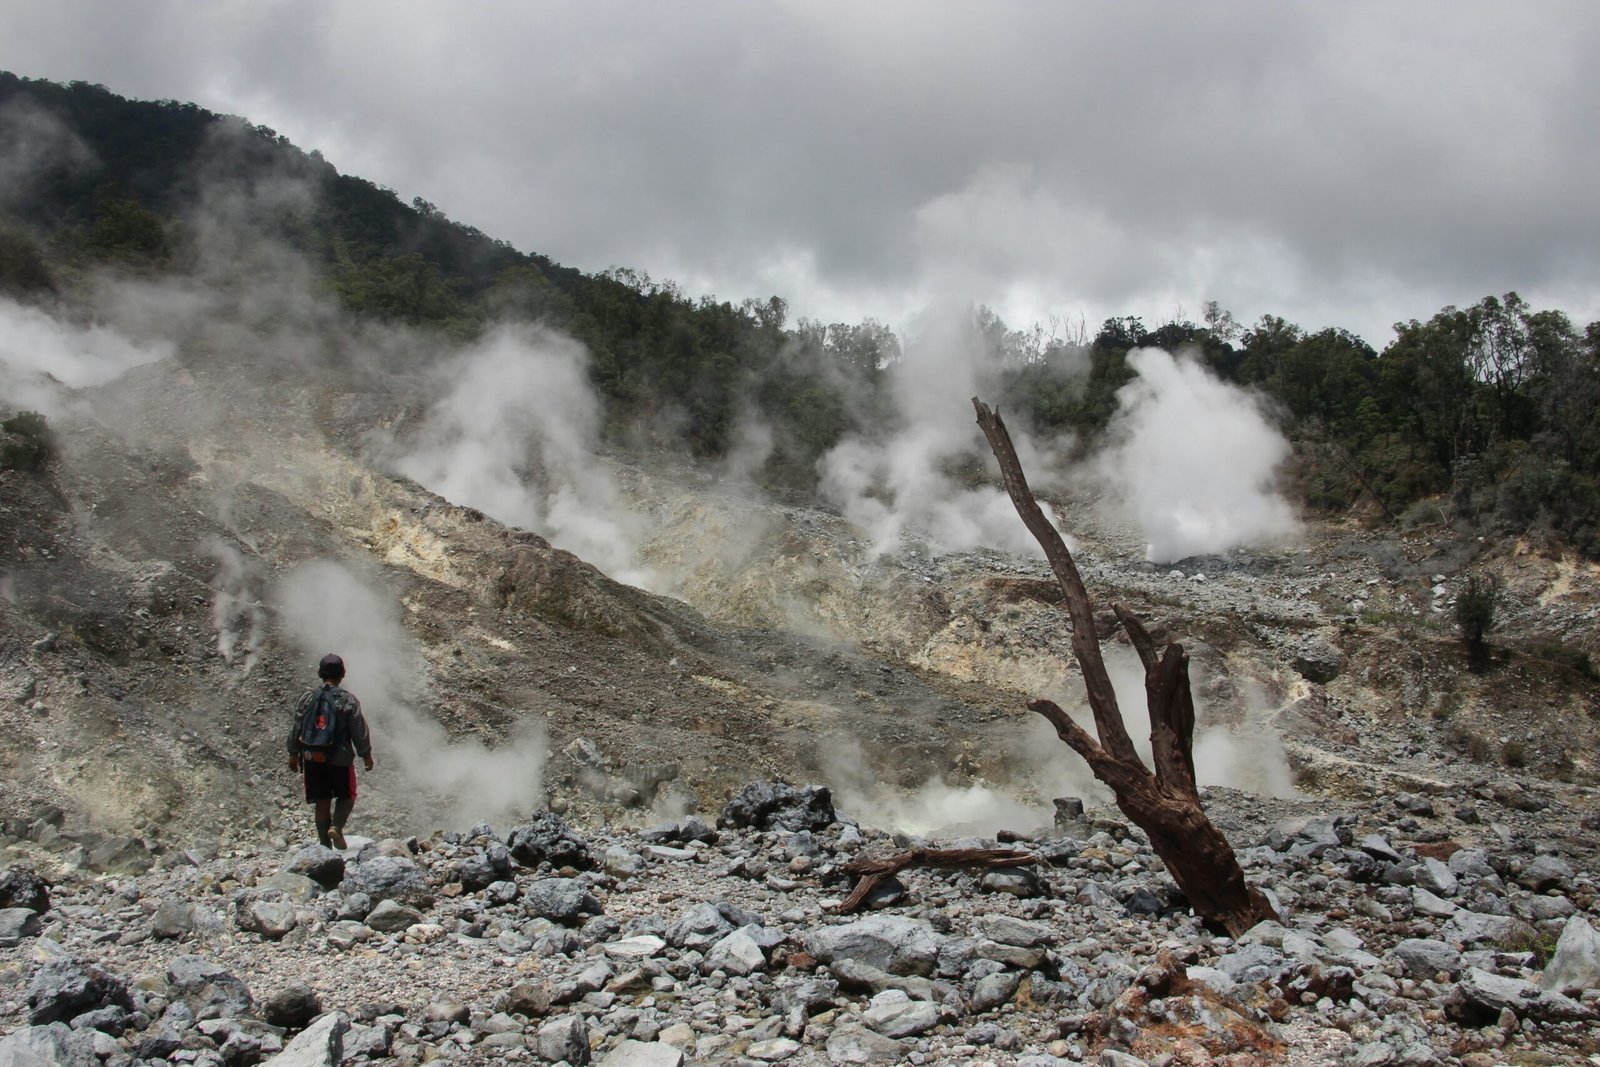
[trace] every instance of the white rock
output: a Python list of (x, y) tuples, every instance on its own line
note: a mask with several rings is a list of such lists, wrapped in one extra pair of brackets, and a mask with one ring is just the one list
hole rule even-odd
[(1540, 978), (1539, 985), (1543, 990), (1566, 993), (1575, 993), (1590, 989), (1600, 988), (1600, 936), (1582, 915), (1574, 915), (1568, 920), (1558, 941), (1555, 952)]

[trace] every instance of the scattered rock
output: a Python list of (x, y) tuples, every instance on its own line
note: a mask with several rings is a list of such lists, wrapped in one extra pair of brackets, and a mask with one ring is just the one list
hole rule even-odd
[(791, 831), (821, 830), (836, 821), (830, 790), (823, 786), (810, 785), (797, 789), (781, 783), (750, 783), (742, 788), (725, 806), (718, 820), (719, 826), (735, 828), (774, 829)]

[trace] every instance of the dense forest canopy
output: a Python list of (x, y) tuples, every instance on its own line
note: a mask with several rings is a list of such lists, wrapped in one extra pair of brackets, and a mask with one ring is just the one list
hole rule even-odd
[[(769, 485), (808, 486), (818, 458), (846, 435), (880, 428), (893, 419), (883, 373), (902, 357), (899, 337), (882, 323), (791, 322), (781, 297), (730, 304), (622, 268), (590, 275), (451, 221), (423, 199), (404, 203), (393, 191), (339, 172), (316, 152), (305, 153), (272, 130), (185, 103), (132, 101), (82, 81), (64, 85), (0, 74), (0, 292), (25, 302), (55, 299), (92, 267), (159, 273), (193, 269), (196, 208), (218, 188), (260, 193), (273, 185), (309, 191), (307, 197), (255, 195), (247, 224), (293, 248), (317, 266), (321, 285), (349, 313), (469, 338), (506, 318), (543, 322), (584, 342), (612, 432), (659, 422), (681, 426), (687, 447), (703, 457), (727, 454), (742, 418), (753, 417), (772, 430), (774, 446), (761, 475)], [(1137, 317), (1108, 318), (1095, 335), (1041, 325), (1013, 330), (984, 307), (974, 311), (970, 334), (1002, 383), (995, 401), (1032, 430), (1071, 436), (1085, 453), (1097, 447), (1117, 410), (1117, 392), (1134, 377), (1127, 354), (1146, 345), (1190, 353), (1220, 379), (1258, 392), (1295, 449), (1290, 486), (1307, 509), (1339, 513), (1359, 504), (1376, 521), (1413, 522), (1421, 504), (1469, 528), (1546, 532), (1600, 557), (1600, 322), (1580, 329), (1560, 311), (1534, 309), (1513, 292), (1396, 325), (1396, 338), (1380, 353), (1344, 329), (1309, 331), (1272, 315), (1246, 327), (1212, 304), (1199, 322), (1167, 322), (1150, 329)]]

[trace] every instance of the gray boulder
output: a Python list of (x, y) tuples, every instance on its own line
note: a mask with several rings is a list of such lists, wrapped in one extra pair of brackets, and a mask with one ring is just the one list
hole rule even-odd
[(897, 1064), (905, 1062), (907, 1047), (899, 1042), (868, 1029), (853, 1026), (839, 1029), (829, 1035), (826, 1044), (826, 1050), (830, 1063), (838, 1067), (862, 1064)]
[(980, 878), (979, 889), (983, 892), (1009, 895), (1021, 898), (1037, 897), (1044, 892), (1044, 882), (1033, 869), (1025, 867), (1011, 868), (986, 870)]
[(240, 929), (273, 940), (281, 939), (298, 925), (296, 905), (289, 900), (255, 898), (241, 902), (236, 912), (235, 923)]
[(463, 860), (456, 869), (463, 888), (470, 892), (484, 890), (494, 883), (512, 879), (512, 855), (505, 845), (495, 842), (486, 849)]
[(294, 853), (282, 869), (286, 872), (309, 878), (324, 889), (331, 889), (337, 886), (343, 878), (346, 865), (344, 855), (331, 848), (315, 844), (305, 846)]
[(100, 1067), (101, 1061), (96, 1051), (96, 1040), (92, 1032), (72, 1029), (60, 1021), (48, 1024), (21, 1027), (0, 1041), (0, 1067)]
[(843, 958), (855, 959), (892, 974), (928, 975), (933, 972), (944, 937), (933, 930), (927, 923), (894, 915), (880, 915), (865, 918), (852, 923), (815, 929), (804, 936), (803, 941), (807, 951), (825, 964)]
[(349, 1017), (340, 1011), (323, 1016), (296, 1037), (276, 1056), (269, 1061), (275, 1067), (339, 1067), (344, 1057), (343, 1039), (350, 1029)]
[(782, 783), (757, 782), (745, 785), (725, 806), (717, 821), (721, 827), (795, 831), (824, 829), (837, 819), (829, 788), (812, 784), (798, 789)]
[(924, 1033), (938, 1025), (941, 1011), (937, 1005), (924, 1001), (913, 1001), (903, 992), (893, 990), (873, 996), (871, 1004), (861, 1015), (863, 1025), (884, 1036), (895, 1039), (915, 1036)]
[(718, 832), (696, 815), (688, 815), (682, 819), (657, 826), (640, 834), (641, 838), (649, 843), (682, 845), (694, 841), (712, 844), (720, 838)]
[(423, 917), (419, 911), (395, 900), (383, 900), (365, 916), (365, 925), (376, 931), (390, 933), (401, 932), (422, 921)]
[(566, 925), (577, 925), (589, 918), (603, 913), (603, 907), (584, 884), (576, 879), (560, 878), (548, 878), (533, 882), (523, 891), (522, 906), (533, 915)]
[(1294, 667), (1307, 680), (1321, 684), (1333, 681), (1342, 670), (1345, 660), (1344, 654), (1326, 638), (1319, 634), (1311, 634), (1302, 639), (1295, 649)]
[(1546, 991), (1573, 994), (1600, 987), (1600, 935), (1582, 915), (1574, 915), (1567, 922), (1557, 943), (1555, 951), (1540, 979), (1539, 986)]
[(600, 1067), (683, 1067), (684, 1055), (681, 1050), (662, 1042), (644, 1042), (632, 1040), (624, 1040), (600, 1061)]
[(1002, 914), (986, 914), (978, 917), (975, 923), (977, 931), (992, 941), (1007, 945), (1031, 948), (1051, 944), (1056, 940), (1056, 933), (1049, 925), (1020, 919)]
[(1473, 1027), (1497, 1021), (1502, 1011), (1509, 1010), (1519, 1018), (1556, 1021), (1579, 1020), (1593, 1017), (1594, 1013), (1579, 1002), (1558, 993), (1542, 991), (1537, 985), (1522, 979), (1504, 976), (1476, 968), (1470, 968), (1443, 1002), (1446, 1014), (1456, 1021)]
[(1469, 879), (1475, 881), (1482, 879), (1494, 879), (1498, 882), (1498, 875), (1489, 862), (1487, 853), (1480, 849), (1461, 849), (1451, 854), (1447, 862), (1448, 869), (1459, 879)]
[(767, 963), (765, 954), (750, 930), (742, 928), (729, 934), (711, 946), (702, 963), (702, 969), (706, 974), (718, 969), (728, 974), (745, 976), (755, 972), (765, 970)]
[(1565, 889), (1573, 877), (1573, 869), (1569, 863), (1559, 857), (1551, 855), (1539, 855), (1515, 877), (1517, 881), (1536, 893), (1542, 893), (1552, 889)]
[(290, 1030), (299, 1030), (306, 1026), (322, 1012), (320, 999), (314, 990), (305, 982), (296, 980), (289, 983), (266, 998), (262, 1003), (261, 1016), (266, 1023)]
[(383, 900), (394, 900), (423, 909), (433, 906), (434, 896), (425, 879), (423, 871), (416, 862), (406, 857), (381, 855), (347, 866), (339, 891), (348, 896), (355, 893), (363, 893), (374, 903)]
[(1409, 975), (1415, 978), (1431, 979), (1438, 972), (1455, 973), (1461, 968), (1461, 953), (1451, 946), (1441, 941), (1411, 938), (1400, 942), (1386, 955), (1399, 961)]
[(38, 912), (28, 908), (14, 907), (0, 909), (0, 947), (9, 948), (15, 947), (25, 938), (37, 936), (42, 926)]
[(68, 958), (48, 960), (34, 975), (27, 989), (30, 1022), (36, 1026), (70, 1020), (81, 1014), (109, 1006), (131, 1009), (132, 1003), (125, 980), (95, 965)]
[(582, 1014), (569, 1014), (547, 1020), (538, 1030), (536, 1040), (536, 1050), (541, 1058), (550, 1062), (565, 1062), (576, 1066), (589, 1063), (590, 1057), (588, 1029)]
[(1331, 849), (1340, 847), (1342, 843), (1333, 819), (1325, 817), (1295, 817), (1282, 820), (1268, 833), (1267, 844), (1276, 851), (1289, 853), (1307, 858), (1316, 858)]
[(1416, 884), (1440, 896), (1447, 897), (1455, 895), (1459, 887), (1458, 879), (1445, 863), (1430, 857), (1424, 857), (1417, 870)]
[(141, 874), (153, 867), (154, 859), (148, 845), (143, 839), (134, 837), (112, 836), (101, 842), (89, 851), (86, 867), (94, 872), (110, 874)]
[(253, 1005), (253, 998), (246, 984), (235, 975), (216, 964), (194, 954), (175, 957), (168, 965), (167, 978), (171, 995), (185, 1004), (196, 1019), (227, 1018), (249, 1013)]
[(286, 871), (281, 871), (260, 880), (257, 884), (258, 891), (272, 891), (291, 901), (298, 903), (305, 903), (316, 899), (323, 894), (324, 888), (320, 883), (304, 875)]
[(1398, 863), (1402, 862), (1402, 857), (1382, 835), (1373, 833), (1363, 837), (1358, 846), (1361, 850), (1376, 859), (1388, 863)]
[(0, 908), (25, 908), (40, 914), (50, 909), (48, 884), (31, 869), (23, 867), (13, 867), (0, 874)]
[(1533, 936), (1532, 927), (1524, 921), (1513, 916), (1484, 914), (1462, 910), (1452, 915), (1445, 924), (1441, 932), (1446, 939), (1467, 946), (1486, 944), (1504, 944), (1515, 941), (1525, 941)]
[(1219, 957), (1213, 967), (1239, 984), (1252, 984), (1274, 981), (1293, 968), (1293, 963), (1279, 951), (1264, 944), (1245, 944), (1234, 951)]
[(985, 976), (974, 984), (968, 996), (968, 1009), (975, 1013), (980, 1013), (995, 1010), (1009, 1002), (1016, 993), (1020, 985), (1021, 973), (1014, 971), (1006, 971)]
[(586, 840), (572, 831), (560, 817), (550, 812), (540, 812), (527, 823), (513, 829), (508, 838), (508, 847), (511, 858), (523, 866), (534, 867), (547, 862), (553, 867), (572, 867), (578, 869), (588, 869), (594, 867), (594, 860)]
[(665, 932), (666, 940), (675, 947), (702, 951), (737, 928), (758, 921), (756, 916), (732, 905), (704, 902), (687, 909)]
[(952, 991), (950, 984), (914, 975), (894, 975), (856, 959), (846, 957), (833, 960), (828, 969), (835, 981), (830, 982), (836, 989), (864, 990), (873, 995), (889, 990), (899, 990), (916, 1000), (939, 1000)]
[(163, 900), (152, 918), (151, 932), (153, 936), (163, 939), (193, 938), (204, 939), (217, 936), (224, 932), (226, 925), (224, 918), (207, 906), (182, 900), (178, 898), (168, 898)]

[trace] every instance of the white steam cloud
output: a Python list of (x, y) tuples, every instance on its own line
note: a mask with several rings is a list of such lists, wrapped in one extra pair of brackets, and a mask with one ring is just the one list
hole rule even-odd
[(253, 593), (254, 569), (237, 547), (219, 538), (212, 538), (206, 546), (218, 562), (218, 571), (213, 581), (215, 589), (212, 608), (213, 622), (217, 632), (217, 648), (224, 661), (232, 666), (238, 658), (244, 676), (251, 673), (264, 635), (265, 613), (260, 602)]
[[(887, 369), (887, 380), (901, 428), (883, 441), (854, 436), (846, 438), (819, 460), (822, 494), (869, 536), (873, 556), (898, 553), (908, 535), (925, 534), (936, 551), (953, 552), (984, 546), (1036, 557), (1040, 552), (1003, 490), (992, 486), (967, 488), (956, 475), (957, 465), (972, 458), (982, 444), (970, 398), (992, 393), (992, 369), (984, 365), (982, 345), (970, 314), (935, 319), (908, 349), (904, 358)], [(1056, 481), (1052, 467), (1021, 431), (1013, 428), (1020, 453), (1036, 464), (1029, 474), (1039, 486)]]
[(174, 348), (166, 341), (136, 342), (117, 330), (100, 324), (78, 325), (55, 318), (43, 310), (0, 298), (0, 398), (13, 407), (36, 410), (50, 417), (64, 414), (71, 406), (69, 391), (111, 382), (132, 368), (170, 356)]
[[(366, 585), (349, 570), (328, 560), (302, 565), (281, 581), (275, 591), (282, 623), (312, 665), (327, 652), (337, 652), (346, 662), (348, 688), (359, 697), (373, 735), (374, 753), (379, 765), (366, 789), (428, 825), (462, 825), (478, 819), (498, 819), (532, 811), (542, 804), (547, 743), (542, 723), (531, 719), (521, 734), (492, 749), (474, 740), (451, 740), (441, 724), (421, 710), (427, 689), (421, 657), (399, 622), (396, 602)], [(308, 685), (314, 681), (308, 665)]]
[(0, 207), (22, 194), (34, 183), (56, 169), (79, 173), (99, 165), (94, 154), (75, 133), (54, 116), (25, 98), (17, 98), (0, 108)]
[[(953, 786), (938, 776), (913, 789), (897, 789), (871, 768), (859, 747), (834, 746), (825, 777), (838, 796), (841, 808), (864, 825), (946, 838), (970, 834), (990, 836), (1002, 828), (1025, 832), (1053, 824), (1055, 797), (1077, 796), (1095, 803), (1111, 804), (1113, 795), (1043, 719), (1019, 708), (1013, 733), (991, 739), (987, 744), (1007, 752), (1008, 773), (1000, 780)], [(1287, 758), (1275, 731), (1266, 723), (1276, 709), (1259, 704), (1259, 689), (1244, 685), (1246, 711), (1240, 724), (1213, 723), (1197, 727), (1192, 751), (1198, 785), (1228, 787), (1263, 796), (1282, 797), (1295, 795)], [(1142, 663), (1130, 648), (1106, 647), (1105, 662), (1127, 729), (1147, 767), (1152, 767)], [(1093, 735), (1095, 730), (1082, 690), (1054, 697)], [(1196, 715), (1202, 724), (1210, 715), (1196, 685)]]
[(1254, 397), (1217, 379), (1191, 358), (1179, 358), (1156, 348), (1130, 352), (1129, 363), (1139, 375), (1119, 392), (1120, 409), (1108, 432), (1120, 443), (1102, 453), (1098, 470), (1127, 511), (1140, 523), (1148, 543), (1147, 559), (1166, 562), (1243, 546), (1281, 541), (1300, 528), (1291, 506), (1273, 487), (1278, 468), (1289, 455), (1289, 445), (1268, 422)]
[(449, 390), (428, 413), (420, 432), (398, 464), (398, 470), (454, 503), (474, 507), (503, 522), (538, 532), (621, 581), (650, 588), (654, 577), (637, 564), (637, 548), (644, 535), (643, 519), (626, 508), (615, 480), (596, 457), (601, 415), (599, 402), (587, 378), (587, 352), (577, 341), (541, 328), (502, 325), (466, 351), (449, 366)]

